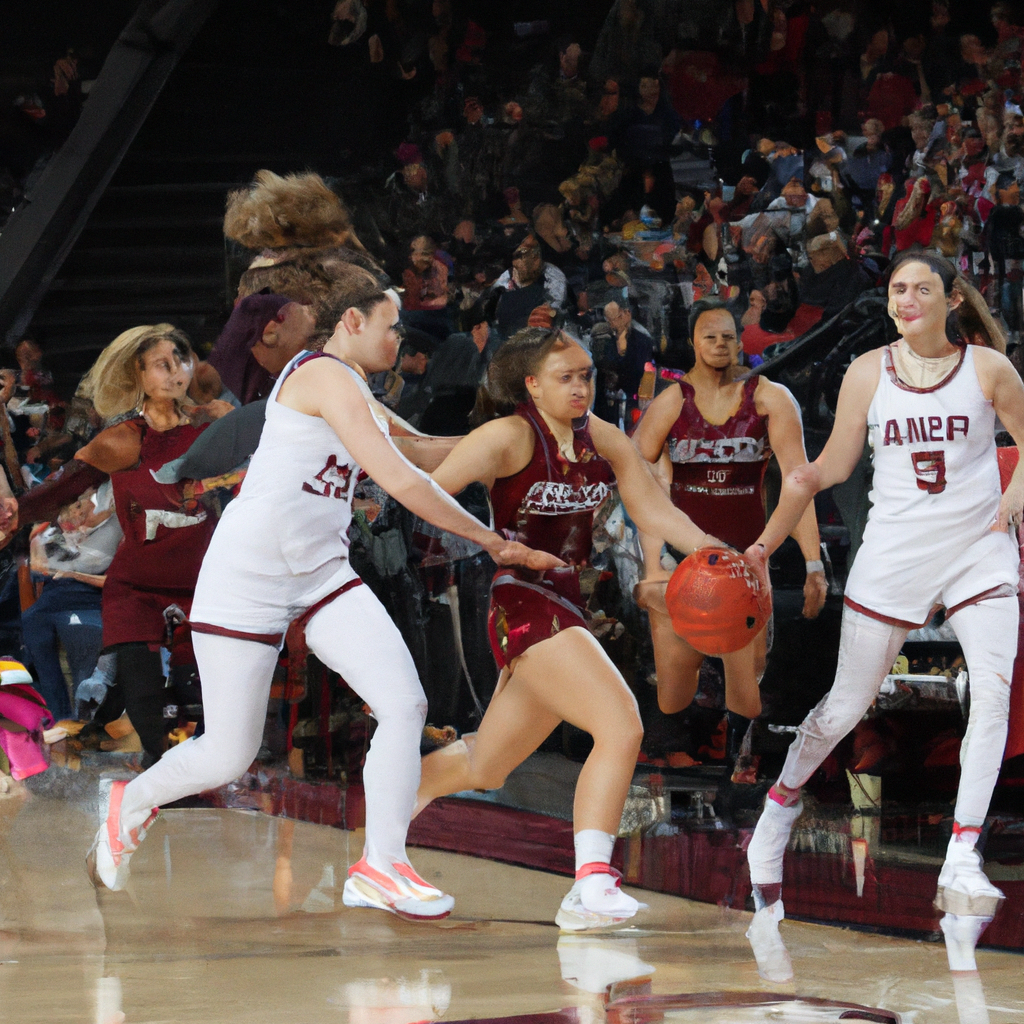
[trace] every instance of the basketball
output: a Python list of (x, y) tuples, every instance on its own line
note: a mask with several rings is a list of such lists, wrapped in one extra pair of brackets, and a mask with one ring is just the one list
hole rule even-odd
[(748, 645), (766, 624), (772, 609), (770, 590), (764, 587), (745, 558), (739, 552), (719, 547), (710, 547), (698, 550), (684, 559), (672, 575), (667, 587), (665, 598), (674, 631), (699, 652), (713, 656), (734, 652)]

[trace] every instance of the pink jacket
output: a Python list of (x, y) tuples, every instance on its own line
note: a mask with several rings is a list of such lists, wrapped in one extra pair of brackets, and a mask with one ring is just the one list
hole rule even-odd
[(42, 698), (33, 687), (25, 684), (15, 684), (0, 687), (0, 716), (25, 728), (28, 732), (14, 732), (0, 727), (0, 745), (8, 759), (13, 777), (18, 780), (43, 772), (49, 766), (43, 755), (41, 736), (42, 730), (53, 724), (53, 719)]

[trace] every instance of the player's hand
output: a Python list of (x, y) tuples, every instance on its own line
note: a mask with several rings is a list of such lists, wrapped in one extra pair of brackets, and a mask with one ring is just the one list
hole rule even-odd
[(766, 549), (763, 545), (756, 543), (745, 549), (744, 556), (762, 585), (771, 593), (771, 586), (768, 569), (768, 554)]
[(827, 596), (828, 588), (827, 580), (824, 571), (807, 573), (803, 590), (805, 599), (802, 614), (805, 619), (813, 619), (817, 617), (824, 605)]
[(1024, 516), (1024, 484), (1012, 480), (1002, 496), (996, 520), (991, 529), (996, 532), (1004, 532), (1011, 526), (1019, 530)]
[(204, 404), (195, 407), (195, 411), (199, 414), (211, 420), (216, 420), (235, 411), (235, 407), (229, 402), (219, 399), (214, 399)]
[(504, 541), (500, 546), (490, 552), (491, 556), (498, 565), (520, 566), (539, 572), (567, 565), (564, 561), (549, 553), (532, 549), (521, 543), (512, 541)]

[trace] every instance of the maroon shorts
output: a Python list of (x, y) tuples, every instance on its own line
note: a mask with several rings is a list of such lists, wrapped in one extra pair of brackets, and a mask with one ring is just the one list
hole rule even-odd
[(580, 591), (580, 572), (573, 567), (541, 574), (515, 569), (500, 569), (492, 580), (488, 621), (488, 630), (492, 651), (498, 666), (502, 669), (532, 646), (574, 625), (587, 628), (586, 603)]

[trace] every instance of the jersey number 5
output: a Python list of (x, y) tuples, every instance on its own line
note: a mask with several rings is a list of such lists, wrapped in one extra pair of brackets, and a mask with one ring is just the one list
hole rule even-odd
[(940, 450), (911, 453), (912, 461), (917, 480), (917, 487), (931, 494), (938, 494), (944, 491), (946, 484), (946, 469), (944, 452)]

